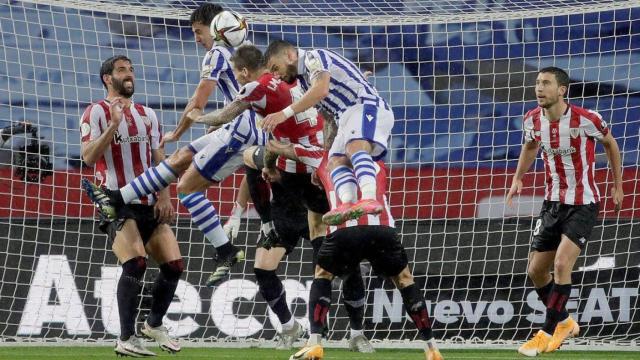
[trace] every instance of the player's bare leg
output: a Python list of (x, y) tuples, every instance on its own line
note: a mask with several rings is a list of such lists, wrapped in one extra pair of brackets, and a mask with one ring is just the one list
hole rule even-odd
[(561, 242), (556, 252), (554, 264), (554, 286), (552, 293), (556, 292), (560, 295), (554, 306), (556, 310), (560, 307), (561, 311), (551, 311), (547, 308), (547, 317), (545, 321), (545, 328), (550, 329), (555, 325), (553, 332), (552, 338), (547, 347), (546, 352), (551, 352), (557, 350), (565, 339), (579, 335), (579, 328), (578, 324), (568, 313), (566, 309), (566, 304), (571, 291), (571, 273), (581, 250), (576, 244), (563, 234), (561, 240)]
[(416, 326), (422, 338), (426, 341), (427, 345), (425, 349), (425, 356), (427, 360), (441, 360), (443, 358), (436, 346), (432, 333), (431, 322), (422, 291), (416, 286), (411, 272), (407, 266), (397, 275), (392, 277), (391, 280), (401, 293), (405, 309)]
[(117, 287), (117, 297), (121, 331), (120, 336), (114, 349), (116, 354), (128, 356), (155, 356), (155, 354), (144, 347), (143, 343), (135, 334), (135, 322), (138, 309), (137, 299), (142, 287), (141, 281), (145, 273), (147, 264), (145, 256), (146, 252), (141, 238), (134, 220), (127, 219), (116, 233), (112, 247), (114, 253), (122, 265), (122, 274), (119, 279)]
[(96, 205), (103, 216), (110, 220), (115, 220), (117, 211), (115, 209), (133, 201), (161, 190), (167, 187), (177, 179), (190, 165), (194, 154), (189, 147), (183, 147), (156, 166), (149, 168), (144, 172), (122, 188), (117, 190), (102, 189), (86, 179), (82, 179), (82, 185), (92, 202)]
[[(533, 252), (530, 256), (529, 275), (532, 279), (540, 297), (547, 308), (545, 322), (542, 329), (530, 340), (525, 343), (518, 349), (519, 353), (528, 356), (536, 356), (543, 352), (549, 352), (557, 350), (565, 339), (573, 336), (577, 336), (579, 332), (579, 326), (569, 315), (566, 309), (566, 305), (571, 291), (571, 272), (580, 253), (580, 248), (567, 237), (562, 234), (561, 243), (556, 251), (542, 252)], [(539, 288), (537, 288), (551, 277), (549, 270), (552, 266), (554, 271), (553, 280)]]
[(181, 349), (179, 342), (169, 336), (168, 329), (162, 325), (162, 320), (165, 315), (172, 301), (181, 275), (184, 270), (184, 265), (176, 238), (169, 226), (165, 224), (161, 224), (155, 230), (145, 248), (159, 265), (160, 271), (154, 283), (152, 290), (152, 301), (150, 313), (143, 325), (141, 331), (147, 337), (155, 340), (159, 345), (161, 349), (172, 353), (179, 352)]
[(219, 217), (215, 208), (211, 202), (205, 196), (205, 191), (211, 185), (211, 181), (203, 177), (193, 164), (187, 170), (181, 178), (178, 184), (178, 195), (181, 202), (189, 211), (192, 217), (192, 221), (204, 234), (206, 238), (217, 250), (217, 269), (212, 273), (207, 282), (207, 286), (214, 286), (227, 277), (231, 267), (238, 262), (244, 261), (245, 255), (243, 250), (231, 244), (221, 225)]

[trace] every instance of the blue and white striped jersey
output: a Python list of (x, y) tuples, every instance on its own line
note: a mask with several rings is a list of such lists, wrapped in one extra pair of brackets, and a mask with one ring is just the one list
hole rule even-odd
[(319, 102), (320, 107), (336, 117), (355, 104), (371, 104), (389, 110), (390, 108), (386, 101), (380, 97), (375, 87), (368, 82), (360, 70), (353, 62), (330, 50), (322, 49), (306, 50), (298, 49), (298, 78), (303, 89), (307, 91), (313, 79), (322, 72), (329, 72), (331, 76), (329, 95)]
[(232, 54), (233, 49), (214, 45), (211, 50), (207, 52), (202, 62), (201, 79), (213, 80), (217, 81), (217, 86), (224, 96), (226, 103), (233, 101), (239, 91), (240, 87), (233, 73), (231, 64), (229, 60)]

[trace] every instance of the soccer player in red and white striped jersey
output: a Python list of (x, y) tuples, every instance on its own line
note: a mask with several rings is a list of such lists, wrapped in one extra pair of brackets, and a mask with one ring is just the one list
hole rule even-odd
[[(162, 326), (162, 321), (171, 303), (184, 266), (175, 235), (167, 224), (173, 220), (174, 212), (167, 189), (157, 190), (147, 197), (143, 197), (138, 201), (118, 209), (115, 221), (104, 221), (100, 227), (108, 236), (115, 254), (122, 265), (122, 271), (116, 292), (121, 329), (120, 336), (114, 349), (117, 354), (136, 357), (156, 355), (147, 349), (135, 334), (135, 321), (137, 313), (138, 297), (142, 287), (141, 281), (147, 266), (147, 251), (159, 265), (160, 271), (153, 288), (151, 311), (141, 330), (147, 336), (156, 340), (163, 349), (173, 352), (180, 351), (180, 344), (175, 340), (170, 338), (166, 327)], [(104, 60), (100, 71), (101, 79), (108, 92), (106, 99), (98, 101), (87, 108), (81, 119), (82, 157), (87, 165), (96, 165), (96, 176), (111, 189), (116, 189), (140, 175), (152, 166), (152, 160), (156, 165), (164, 159), (164, 149), (160, 147), (161, 131), (153, 109), (132, 102), (131, 98), (134, 93), (134, 75), (132, 63), (127, 57), (120, 55)]]
[(522, 178), (534, 162), (540, 148), (542, 153), (546, 176), (545, 200), (533, 233), (528, 272), (540, 298), (547, 308), (545, 322), (542, 329), (534, 337), (519, 348), (519, 352), (527, 356), (536, 356), (541, 353), (555, 351), (567, 337), (576, 336), (579, 332), (578, 324), (568, 314), (566, 306), (571, 290), (571, 273), (578, 256), (590, 236), (598, 215), (601, 196), (594, 179), (595, 153), (596, 140), (603, 144), (613, 174), (614, 184), (612, 195), (616, 210), (620, 209), (623, 198), (620, 152), (616, 141), (612, 136), (606, 123), (598, 113), (566, 102), (565, 97), (569, 84), (569, 75), (563, 70), (552, 66), (539, 71), (535, 88), (538, 106), (524, 116), (524, 135), (525, 141), (506, 201), (512, 207), (513, 196), (520, 193), (522, 188)]
[[(327, 234), (318, 252), (317, 263), (309, 297), (309, 308), (310, 336), (306, 346), (292, 356), (291, 359), (322, 359), (324, 355), (321, 340), (327, 314), (331, 305), (332, 279), (336, 276), (348, 276), (358, 271), (361, 260), (368, 259), (376, 273), (390, 278), (400, 292), (407, 312), (417, 328), (422, 339), (426, 341), (425, 356), (426, 360), (443, 360), (442, 356), (437, 348), (432, 335), (431, 321), (423, 294), (415, 283), (409, 267), (406, 253), (400, 241), (389, 206), (386, 195), (387, 181), (387, 172), (382, 161), (374, 162), (376, 186), (376, 201), (383, 205), (383, 211), (378, 215), (363, 215), (359, 219), (347, 221), (340, 225), (328, 227)], [(336, 193), (329, 169), (329, 158), (326, 152), (315, 174), (315, 181), (320, 183), (325, 191), (333, 210), (341, 205), (339, 197)], [(331, 149), (332, 135), (328, 134), (329, 138), (325, 147)]]

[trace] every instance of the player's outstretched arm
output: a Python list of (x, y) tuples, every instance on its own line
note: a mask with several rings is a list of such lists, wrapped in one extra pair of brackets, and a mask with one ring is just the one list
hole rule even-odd
[(513, 177), (511, 186), (506, 198), (506, 202), (509, 207), (513, 207), (513, 196), (521, 193), (522, 187), (522, 179), (535, 160), (538, 152), (539, 144), (534, 141), (530, 141), (523, 144), (516, 171)]
[(329, 94), (330, 81), (331, 77), (329, 72), (325, 71), (318, 74), (312, 81), (312, 85), (304, 95), (300, 99), (281, 111), (267, 116), (262, 122), (263, 129), (267, 132), (273, 132), (276, 126), (283, 122), (288, 118), (296, 114), (304, 111), (317, 104)]
[(198, 117), (195, 122), (207, 124), (211, 126), (218, 127), (230, 122), (245, 111), (250, 108), (250, 103), (242, 100), (237, 99), (227, 105), (222, 109), (211, 112)]
[(202, 115), (202, 111), (206, 106), (209, 96), (213, 93), (218, 81), (202, 79), (199, 83), (194, 93), (186, 107), (181, 117), (175, 130), (168, 132), (163, 136), (162, 145), (177, 141), (185, 131), (189, 129), (198, 116)]
[(109, 146), (112, 140), (114, 135), (117, 130), (122, 119), (123, 105), (123, 98), (114, 98), (109, 104), (109, 112), (111, 116), (109, 125), (100, 136), (92, 140), (83, 142), (81, 146), (81, 155), (84, 162), (89, 166), (93, 166), (97, 160), (101, 158)]
[(615, 207), (615, 211), (619, 211), (621, 208), (622, 202), (624, 195), (622, 187), (622, 168), (620, 151), (617, 142), (610, 132), (603, 137), (601, 141), (605, 150), (608, 159), (609, 165), (612, 170), (614, 179), (614, 185), (612, 189), (612, 196)]

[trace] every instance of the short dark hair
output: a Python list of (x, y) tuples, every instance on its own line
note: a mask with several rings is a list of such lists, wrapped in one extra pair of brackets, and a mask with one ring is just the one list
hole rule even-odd
[(268, 46), (264, 54), (265, 63), (266, 62), (268, 62), (271, 58), (272, 57), (279, 54), (283, 51), (291, 48), (295, 48), (296, 47), (292, 44), (284, 40), (273, 40)]
[(102, 63), (100, 71), (100, 78), (105, 88), (107, 88), (107, 84), (105, 82), (103, 78), (104, 75), (111, 75), (113, 72), (115, 66), (115, 62), (119, 61), (120, 60), (128, 61), (129, 63), (133, 63), (132, 62), (127, 56), (123, 55), (116, 55), (107, 59)]
[(230, 59), (233, 64), (235, 68), (239, 69), (246, 68), (251, 71), (255, 71), (259, 69), (265, 65), (264, 57), (260, 50), (254, 45), (243, 45), (235, 49), (234, 53)]
[(554, 75), (559, 86), (564, 86), (568, 88), (570, 81), (569, 74), (568, 76), (567, 72), (560, 68), (551, 66), (552, 67), (546, 67), (538, 71), (540, 72), (537, 73), (551, 73)]
[(204, 3), (193, 11), (190, 17), (190, 24), (192, 25), (197, 22), (207, 26), (209, 26), (216, 15), (224, 10), (221, 5), (210, 3)]

